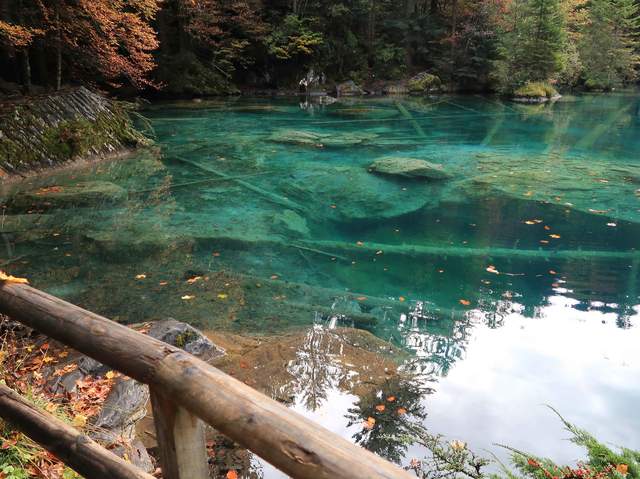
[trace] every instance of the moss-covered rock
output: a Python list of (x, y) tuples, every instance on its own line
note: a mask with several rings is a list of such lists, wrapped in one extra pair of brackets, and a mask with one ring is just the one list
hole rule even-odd
[(407, 88), (410, 93), (420, 93), (439, 89), (441, 83), (440, 79), (436, 76), (425, 72), (421, 72), (410, 79), (407, 84)]
[(333, 93), (334, 95), (339, 97), (346, 96), (359, 96), (364, 94), (364, 91), (360, 87), (356, 85), (354, 81), (349, 81), (334, 86)]
[(80, 88), (18, 106), (7, 116), (0, 121), (0, 168), (6, 173), (25, 173), (47, 167), (55, 166), (77, 158), (100, 155), (133, 148), (141, 135), (131, 127), (128, 117), (106, 98), (83, 88)]
[(529, 82), (515, 91), (514, 96), (515, 98), (532, 99), (540, 99), (543, 101), (547, 99), (555, 97), (559, 93), (549, 83), (543, 82)]

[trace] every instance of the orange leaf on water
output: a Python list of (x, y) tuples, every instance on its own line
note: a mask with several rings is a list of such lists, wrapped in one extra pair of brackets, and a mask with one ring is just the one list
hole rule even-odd
[(363, 243), (358, 241), (357, 244), (359, 245), (363, 245)]
[(228, 471), (227, 475), (227, 479), (237, 479), (238, 476), (236, 472), (234, 471)]
[(395, 399), (396, 398), (392, 396), (386, 399), (389, 401), (394, 401)]
[(360, 300), (364, 300), (367, 298), (365, 297), (360, 297), (356, 299)]
[(12, 283), (24, 283), (28, 284), (29, 283), (27, 279), (23, 278), (17, 278), (11, 275), (7, 275), (2, 271), (0, 271), (0, 280), (6, 281)]
[(533, 193), (531, 192), (529, 192), (522, 195), (526, 196), (529, 196)]
[(469, 305), (470, 303), (469, 301), (465, 300), (461, 300), (463, 299), (459, 300), (463, 305)]
[(277, 275), (273, 275), (275, 276), (271, 276), (270, 279), (274, 279), (278, 277)]
[(401, 301), (402, 301), (406, 300), (402, 297), (397, 298)]
[(401, 409), (398, 410), (399, 415), (400, 414), (402, 414), (406, 413), (406, 409), (401, 408)]
[(554, 271), (550, 270), (550, 273), (555, 275), (557, 273)]
[(379, 405), (375, 407), (377, 408), (376, 409), (380, 411), (381, 411), (385, 410), (386, 406), (384, 405)]
[(548, 235), (552, 238), (556, 238), (555, 239), (561, 238), (561, 236), (556, 234), (555, 234)]

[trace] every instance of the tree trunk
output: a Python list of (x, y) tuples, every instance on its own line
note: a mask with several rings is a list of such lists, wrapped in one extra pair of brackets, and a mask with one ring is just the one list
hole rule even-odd
[[(404, 62), (406, 66), (410, 66), (412, 62), (411, 39), (406, 36), (404, 44), (405, 53)], [(414, 5), (415, 0), (406, 0), (405, 19), (407, 23), (410, 21), (411, 15), (413, 11)]]
[(21, 56), (23, 75), (23, 85), (25, 94), (30, 95), (32, 90), (31, 75), (31, 69), (29, 55), (29, 47), (24, 47), (21, 52)]
[(56, 26), (56, 77), (55, 90), (58, 91), (61, 89), (62, 63), (62, 45), (60, 23), (59, 12), (57, 8), (55, 12)]
[(457, 4), (457, 0), (453, 0), (452, 7), (452, 22), (451, 43), (451, 51), (452, 61), (455, 47), (456, 25)]
[(430, 3), (430, 15), (432, 16), (436, 15), (437, 11), (437, 4), (438, 6), (437, 0), (431, 0)]
[(37, 75), (39, 83), (43, 85), (48, 85), (49, 75), (47, 65), (47, 52), (42, 48), (37, 48), (35, 52), (36, 56), (37, 68)]
[(169, 42), (167, 32), (167, 28), (163, 8), (160, 8), (156, 15), (156, 26), (158, 33), (158, 39), (160, 42), (160, 53), (166, 56), (170, 55)]

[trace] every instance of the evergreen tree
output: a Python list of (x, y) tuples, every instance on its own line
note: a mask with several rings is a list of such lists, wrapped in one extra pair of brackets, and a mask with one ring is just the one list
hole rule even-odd
[(498, 44), (497, 49), (500, 57), (495, 63), (495, 74), (501, 91), (508, 94), (529, 81), (545, 81), (561, 72), (564, 67), (564, 57), (563, 53), (566, 36), (566, 28), (558, 0), (515, 0), (504, 5), (504, 9), (497, 16)]
[(587, 86), (595, 88), (610, 88), (624, 80), (631, 80), (637, 77), (634, 68), (640, 62), (634, 52), (638, 44), (637, 30), (640, 19), (637, 4), (632, 0), (591, 0), (588, 5), (588, 22), (582, 27), (579, 51), (582, 63), (585, 67), (583, 74)]

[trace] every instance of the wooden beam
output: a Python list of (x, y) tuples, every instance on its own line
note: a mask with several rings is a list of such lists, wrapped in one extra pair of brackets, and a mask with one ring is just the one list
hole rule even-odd
[(199, 417), (225, 435), (251, 450), (293, 478), (302, 479), (330, 478), (345, 479), (356, 477), (363, 479), (415, 479), (414, 475), (332, 433), (239, 381), (183, 351), (26, 285), (2, 281), (0, 285), (0, 312), (105, 364), (151, 386), (175, 403)]
[(154, 388), (150, 388), (150, 393), (156, 433), (162, 466), (163, 479), (209, 479), (203, 421), (169, 399)]
[(151, 479), (154, 477), (147, 474), (126, 461), (111, 453), (85, 435), (79, 432), (28, 401), (11, 389), (0, 382), (0, 417), (41, 445), (48, 451), (74, 470), (85, 477), (93, 479)]

